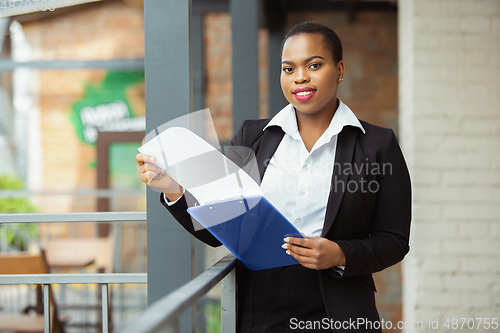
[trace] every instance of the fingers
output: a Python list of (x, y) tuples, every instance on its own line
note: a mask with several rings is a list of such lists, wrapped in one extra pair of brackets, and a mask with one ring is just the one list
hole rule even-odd
[(291, 237), (286, 237), (283, 241), (289, 244), (293, 244), (298, 245), (304, 247), (309, 247), (309, 248), (314, 245), (313, 244), (314, 238), (309, 238)]
[(156, 159), (152, 156), (140, 153), (135, 156), (136, 162), (137, 162), (139, 166), (144, 164), (145, 162), (149, 162), (153, 163), (155, 160)]
[(146, 172), (151, 171), (157, 174), (161, 174), (164, 175), (165, 173), (161, 168), (154, 164), (149, 162), (146, 162), (139, 167), (139, 173), (141, 174)]
[[(314, 256), (312, 256), (307, 253), (300, 253), (298, 252), (303, 251), (304, 248), (296, 247), (287, 250), (287, 254), (288, 254), (294, 258), (303, 266), (312, 269), (318, 269), (318, 260), (319, 259)], [(311, 251), (310, 249), (306, 249), (306, 251)], [(298, 251), (295, 250), (298, 249), (302, 249)]]
[(311, 255), (311, 248), (292, 244), (290, 243), (284, 243), (282, 246), (282, 248), (301, 255)]
[(335, 243), (322, 237), (311, 237), (307, 238), (287, 237), (282, 247), (286, 249), (286, 253), (290, 255), (298, 261), (303, 266), (312, 269), (322, 269), (334, 266), (342, 260), (335, 253), (335, 248), (331, 246), (335, 245)]
[(161, 179), (162, 176), (166, 174), (164, 172), (161, 168), (154, 164), (155, 158), (151, 156), (144, 154), (136, 154), (136, 161), (139, 166), (139, 173), (141, 181), (148, 185), (151, 185), (151, 182), (156, 179)]
[(151, 185), (151, 182), (156, 179), (161, 179), (162, 175), (153, 171), (147, 171), (143, 173), (142, 173), (140, 177), (141, 181), (148, 185)]
[(286, 253), (290, 255), (296, 259), (302, 264), (301, 260), (304, 261), (309, 261), (305, 258), (309, 258), (313, 255), (311, 252), (311, 245), (309, 239), (305, 239), (293, 237), (288, 237), (284, 239), (285, 243), (281, 247), (286, 250)]
[(159, 189), (166, 193), (176, 193), (174, 194), (182, 193), (183, 191), (182, 187), (169, 176), (161, 168), (154, 164), (155, 157), (149, 155), (143, 154), (137, 154), (135, 158), (137, 163), (139, 167), (139, 177), (142, 182), (149, 186), (154, 188)]
[(147, 162), (145, 163), (139, 167), (139, 173), (141, 181), (148, 185), (151, 185), (151, 182), (156, 179), (161, 179), (165, 174), (165, 173), (161, 168), (151, 163)]

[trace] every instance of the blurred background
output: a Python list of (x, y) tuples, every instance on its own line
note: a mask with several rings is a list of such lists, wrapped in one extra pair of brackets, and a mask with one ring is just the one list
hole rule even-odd
[[(332, 27), (342, 39), (346, 72), (338, 94), (360, 119), (396, 131), (412, 176), (414, 204), (410, 252), (404, 262), (375, 274), (377, 304), (381, 317), (394, 323), (423, 321), (425, 328), (390, 331), (445, 331), (442, 323), (451, 318), (499, 318), (500, 307), (500, 0), (401, 0), (397, 1), (339, 0), (262, 0), (257, 2), (255, 59), (257, 92), (254, 112), (241, 116), (270, 118), (286, 105), (279, 86), (279, 45), (286, 31), (299, 22), (312, 20)], [(142, 0), (58, 0), (44, 1), (0, 1), (0, 213), (64, 213), (146, 211), (146, 188), (138, 177), (134, 158), (145, 134), (145, 8)], [(145, 221), (118, 223), (89, 222), (74, 223), (0, 224), (0, 249), (3, 253), (44, 253), (51, 272), (81, 272), (140, 273), (147, 272), (147, 242)], [(209, 108), (221, 143), (229, 142), (236, 128), (234, 113), (243, 113), (235, 100), (231, 6), (236, 0), (192, 0), (192, 14), (198, 28), (193, 31), (194, 95), (193, 110)], [(88, 308), (98, 301), (95, 285), (70, 285), (53, 290), (60, 315), (64, 315), (65, 332), (94, 332), (99, 329), (98, 312)], [(111, 287), (112, 322), (116, 331), (148, 306), (146, 285), (119, 285)], [(34, 286), (0, 286), (0, 315), (16, 313), (37, 302)], [(199, 331), (217, 330), (217, 323), (213, 323), (221, 288), (214, 288), (201, 303)], [(197, 273), (206, 269), (228, 252), (197, 245)], [(479, 325), (477, 331), (500, 331), (497, 326), (488, 328)], [(167, 106), (148, 110), (153, 113), (169, 112)], [(59, 258), (61, 252), (73, 254), (73, 261)], [(428, 326), (429, 321), (440, 320), (439, 330)], [(165, 66), (175, 66), (176, 59), (165, 59)], [(90, 249), (103, 248), (91, 257)], [(471, 331), (464, 326), (457, 331)]]

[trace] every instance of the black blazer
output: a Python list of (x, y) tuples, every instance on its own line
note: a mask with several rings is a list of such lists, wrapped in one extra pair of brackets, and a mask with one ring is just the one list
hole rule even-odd
[[(374, 297), (375, 288), (372, 273), (382, 270), (402, 260), (409, 250), (409, 236), (411, 216), (411, 187), (409, 175), (405, 161), (393, 131), (361, 121), (365, 134), (357, 127), (345, 126), (338, 137), (330, 194), (328, 200), (322, 236), (336, 242), (344, 252), (346, 259), (345, 272), (341, 275), (333, 269), (318, 270), (319, 279), (325, 307), (330, 318), (339, 321), (356, 321), (358, 317), (374, 321), (378, 319)], [(272, 126), (263, 131), (270, 119), (264, 120), (247, 120), (241, 125), (230, 145), (250, 147), (255, 153), (261, 179), (270, 160), (277, 148), (284, 134), (280, 127)], [(160, 200), (185, 229), (202, 241), (212, 246), (222, 245), (206, 230), (195, 231), (191, 217), (186, 211), (187, 207), (194, 204), (195, 200), (187, 191), (185, 196), (175, 204), (169, 207), (163, 200), (163, 195)], [(241, 166), (246, 164), (245, 157), (233, 154), (230, 158)], [(372, 331), (369, 326), (359, 331)], [(245, 270), (244, 265), (239, 265), (236, 269)]]

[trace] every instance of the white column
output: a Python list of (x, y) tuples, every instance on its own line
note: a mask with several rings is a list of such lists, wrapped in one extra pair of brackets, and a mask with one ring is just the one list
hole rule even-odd
[[(403, 313), (405, 322), (422, 321), (425, 331), (448, 332), (445, 325), (447, 318), (451, 328), (453, 318), (457, 318), (460, 327), (464, 318), (500, 318), (500, 0), (399, 0), (399, 111), (401, 142), (411, 173), (413, 188), (413, 215), (410, 251), (403, 264)], [(474, 331), (486, 331), (486, 327), (476, 321)], [(429, 322), (438, 319), (438, 329), (429, 328)], [(422, 332), (422, 330), (408, 328), (404, 332)], [(465, 326), (462, 331), (472, 331)]]
[[(0, 79), (0, 155), (2, 158), (2, 163), (0, 163), (0, 174), (9, 174), (14, 172), (14, 165), (12, 143), (12, 103), (8, 95), (1, 86), (2, 83)], [(2, 53), (2, 49), (7, 33), (9, 18), (0, 18), (0, 54)]]

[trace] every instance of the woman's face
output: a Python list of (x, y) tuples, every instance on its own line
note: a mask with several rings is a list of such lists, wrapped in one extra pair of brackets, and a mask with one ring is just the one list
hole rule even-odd
[(300, 33), (287, 39), (284, 44), (282, 56), (281, 86), (286, 99), (294, 106), (297, 111), (305, 115), (317, 115), (325, 113), (334, 113), (337, 106), (337, 88), (338, 80), (343, 76), (344, 68), (342, 61), (335, 65), (332, 53), (323, 46), (323, 36), (319, 34)]

